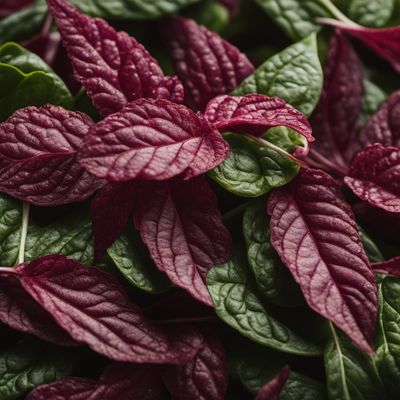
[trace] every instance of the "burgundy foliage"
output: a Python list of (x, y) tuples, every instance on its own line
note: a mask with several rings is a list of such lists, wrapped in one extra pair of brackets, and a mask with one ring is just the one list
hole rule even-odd
[(28, 107), (17, 111), (6, 121), (0, 124), (0, 190), (17, 198), (39, 205), (58, 205), (81, 201), (87, 198), (103, 185), (103, 182), (86, 171), (76, 160), (77, 152), (90, 127), (93, 123), (89, 117), (82, 113), (69, 111), (57, 106), (48, 105), (41, 107)]
[(6, 17), (7, 16), (12, 13), (20, 9), (29, 5), (35, 1), (33, 0), (2, 0), (0, 4), (0, 18)]
[(56, 323), (50, 314), (46, 311), (35, 301), (26, 292), (21, 285), (17, 277), (10, 275), (0, 275), (0, 321), (5, 324), (16, 330), (34, 335), (44, 340), (52, 342), (59, 345), (73, 345), (77, 343), (61, 328)]
[(132, 364), (114, 363), (107, 367), (98, 381), (80, 378), (70, 377), (52, 384), (42, 385), (30, 393), (26, 400), (113, 400), (117, 399), (126, 400), (130, 399), (151, 400), (160, 400), (164, 399), (159, 367), (148, 365), (137, 366)]
[(346, 184), (357, 196), (375, 206), (390, 212), (400, 213), (400, 147), (388, 146), (384, 146), (380, 144), (375, 144), (367, 147), (364, 151), (357, 154), (353, 161), (348, 175), (345, 179)]
[(285, 126), (294, 130), (301, 134), (311, 142), (314, 140), (311, 133), (311, 128), (305, 116), (288, 104), (283, 100), (279, 98), (272, 98), (259, 94), (251, 94), (244, 96), (236, 96), (222, 95), (215, 98), (209, 102), (205, 111), (205, 117), (218, 129), (222, 131), (228, 131), (248, 132), (257, 136), (261, 135), (269, 128), (277, 126)]
[(274, 192), (269, 198), (268, 211), (271, 216), (271, 243), (300, 286), (307, 302), (312, 309), (331, 321), (342, 330), (361, 348), (369, 353), (373, 353), (373, 342), (377, 312), (377, 300), (375, 278), (370, 268), (367, 256), (364, 251), (351, 209), (344, 201), (338, 183), (327, 174), (319, 170), (303, 169), (293, 182), (285, 187)]
[(209, 100), (218, 95), (230, 93), (248, 76), (254, 71), (254, 67), (243, 53), (229, 43), (224, 40), (217, 34), (198, 24), (192, 20), (181, 17), (175, 17), (168, 20), (163, 31), (168, 45), (171, 51), (176, 71), (185, 88), (185, 101), (192, 109), (203, 111)]
[(164, 380), (167, 387), (172, 396), (172, 400), (185, 400), (189, 399), (206, 400), (223, 400), (227, 389), (228, 379), (228, 374), (226, 358), (224, 350), (218, 338), (212, 330), (204, 328), (202, 331), (205, 341), (204, 345), (194, 358), (186, 364), (182, 366), (174, 366), (168, 367), (164, 376)]
[(141, 98), (163, 98), (178, 102), (183, 101), (183, 88), (177, 77), (165, 77), (156, 60), (135, 39), (124, 32), (117, 32), (104, 20), (90, 17), (80, 13), (77, 9), (64, 0), (48, 0), (49, 8), (56, 22), (74, 69), (76, 79), (84, 86), (100, 113), (104, 116), (117, 112), (128, 102)]
[(160, 363), (183, 364), (192, 358), (202, 344), (201, 336), (192, 329), (166, 330), (152, 323), (145, 318), (140, 308), (131, 302), (120, 284), (110, 275), (92, 267), (85, 267), (76, 262), (60, 255), (52, 255), (37, 259), (29, 264), (21, 264), (17, 269), (23, 287), (38, 303), (52, 315), (59, 325), (65, 329), (76, 341), (87, 344), (95, 351), (117, 361), (141, 363)]
[(387, 274), (396, 276), (400, 276), (400, 257), (395, 257), (393, 258), (382, 262), (374, 263), (373, 262), (372, 267), (375, 272)]
[(349, 152), (353, 153), (350, 145), (361, 109), (363, 92), (363, 73), (362, 66), (350, 43), (343, 34), (336, 32), (331, 41), (327, 60), (324, 69), (324, 89), (319, 104), (313, 115), (312, 121), (313, 131), (316, 139), (313, 148), (323, 155), (341, 166), (347, 166)]
[(218, 209), (215, 196), (208, 186), (204, 178), (196, 178), (186, 182), (178, 180), (164, 182), (144, 184), (138, 203), (139, 207), (135, 215), (135, 225), (140, 230), (143, 241), (147, 246), (154, 261), (160, 270), (165, 272), (173, 283), (188, 290), (195, 298), (207, 304), (212, 304), (205, 282), (206, 274), (211, 267), (228, 259), (231, 251), (231, 240), (228, 232), (224, 226)]
[(279, 400), (279, 396), (289, 376), (290, 371), (289, 366), (285, 366), (275, 378), (263, 386), (257, 395), (255, 400)]
[(202, 117), (184, 106), (165, 100), (140, 99), (125, 106), (120, 112), (109, 116), (99, 123), (93, 126), (85, 140), (79, 156), (81, 164), (96, 176), (112, 181), (118, 182), (131, 180), (136, 178), (151, 180), (165, 180), (181, 174), (183, 179), (188, 179), (204, 173), (216, 166), (228, 157), (230, 149), (228, 145), (217, 130)]

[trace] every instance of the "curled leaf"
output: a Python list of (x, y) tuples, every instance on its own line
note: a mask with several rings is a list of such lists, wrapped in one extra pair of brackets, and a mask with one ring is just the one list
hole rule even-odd
[(272, 98), (258, 94), (251, 94), (244, 96), (236, 96), (222, 95), (215, 98), (209, 102), (205, 111), (205, 116), (207, 120), (214, 124), (216, 128), (222, 131), (233, 130), (241, 132), (239, 133), (247, 132), (259, 136), (271, 127), (284, 126), (292, 129), (304, 136), (311, 143), (314, 139), (311, 133), (311, 128), (305, 116), (288, 104), (283, 100), (279, 98)]
[(344, 201), (337, 182), (324, 172), (317, 170), (305, 169), (287, 186), (274, 192), (269, 199), (268, 211), (271, 216), (271, 243), (300, 286), (307, 302), (312, 309), (331, 321), (342, 330), (362, 349), (373, 354), (372, 342), (374, 337), (377, 309), (377, 300), (375, 278), (371, 270), (350, 208)]

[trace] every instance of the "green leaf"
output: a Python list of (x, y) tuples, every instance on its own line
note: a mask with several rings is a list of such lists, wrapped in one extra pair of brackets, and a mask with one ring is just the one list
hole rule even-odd
[(229, 10), (224, 6), (214, 0), (204, 0), (199, 3), (189, 8), (187, 14), (185, 11), (184, 15), (185, 17), (193, 19), (198, 23), (205, 26), (210, 30), (215, 32), (219, 32), (223, 29), (229, 24), (230, 20)]
[(394, 0), (352, 0), (349, 7), (349, 17), (359, 24), (370, 27), (375, 27), (377, 28), (385, 26), (389, 21), (393, 13), (394, 9)]
[(326, 348), (324, 358), (326, 371), (328, 392), (331, 399), (350, 400), (369, 400), (384, 399), (384, 391), (382, 385), (372, 358), (357, 348), (345, 335), (340, 332), (329, 322), (331, 330), (331, 339)]
[(376, 363), (381, 377), (388, 394), (388, 398), (396, 398), (400, 392), (400, 277), (387, 277), (382, 280), (378, 286), (378, 291), (380, 307), (379, 314), (379, 325), (377, 339), (378, 347), (376, 357)]
[(37, 386), (50, 383), (63, 378), (68, 375), (71, 371), (74, 358), (70, 350), (65, 350), (59, 347), (33, 340), (24, 343), (20, 343), (10, 348), (0, 351), (0, 396), (1, 400), (16, 400)]
[[(249, 267), (243, 251), (236, 253), (230, 261), (212, 268), (207, 275), (207, 285), (212, 298), (215, 310), (218, 316), (229, 325), (238, 331), (244, 336), (258, 343), (284, 352), (310, 356), (321, 354), (318, 346), (307, 342), (280, 322), (271, 316), (256, 290), (254, 282), (249, 273)], [(237, 251), (238, 246), (234, 246)]]
[(315, 17), (327, 17), (331, 16), (321, 4), (319, 0), (254, 0), (271, 18), (275, 23), (279, 25), (288, 36), (294, 41), (304, 38), (317, 31), (319, 28), (315, 21)]
[(382, 254), (377, 246), (362, 227), (358, 225), (358, 229), (360, 233), (361, 239), (365, 250), (367, 254), (370, 261), (371, 262), (379, 262), (384, 261), (384, 258)]
[(112, 0), (72, 0), (71, 3), (75, 4), (83, 13), (97, 17), (113, 19), (119, 19), (123, 20), (127, 19), (144, 20), (157, 18), (176, 13), (181, 9), (191, 4), (198, 2), (200, 0)]
[(126, 279), (139, 289), (152, 293), (159, 293), (168, 289), (172, 285), (163, 273), (157, 270), (150, 257), (147, 250), (141, 241), (137, 232), (133, 232), (129, 234), (125, 233), (120, 236), (107, 251), (107, 252), (117, 267)]
[(228, 133), (223, 135), (230, 145), (231, 151), (230, 157), (209, 173), (209, 176), (230, 192), (243, 197), (258, 197), (270, 191), (274, 188), (285, 185), (297, 175), (300, 169), (299, 165), (287, 157), (283, 157), (275, 151), (261, 145), (253, 139), (244, 135), (232, 133)]
[(52, 78), (51, 88), (53, 92), (48, 102), (53, 100), (53, 104), (57, 104), (67, 108), (72, 108), (73, 104), (73, 98), (69, 90), (61, 78), (37, 55), (28, 51), (17, 44), (10, 42), (12, 43), (7, 43), (0, 47), (0, 64), (5, 64), (10, 65), (18, 69), (25, 74), (33, 73), (39, 71), (45, 72), (48, 76)]
[(244, 95), (250, 93), (259, 93), (273, 97), (280, 97), (307, 116), (310, 116), (317, 104), (321, 94), (323, 83), (323, 74), (318, 54), (316, 39), (316, 34), (312, 35), (288, 47), (281, 52), (273, 56), (263, 64), (250, 76), (243, 81), (233, 93), (235, 95)]
[(10, 266), (14, 264), (18, 255), (22, 218), (22, 206), (20, 202), (4, 194), (0, 193), (0, 266)]
[(21, 41), (29, 38), (39, 32), (46, 14), (47, 10), (46, 0), (37, 0), (36, 3), (12, 14), (4, 19), (0, 21), (0, 44), (10, 41)]
[(243, 230), (247, 248), (247, 256), (249, 264), (254, 274), (256, 283), (260, 293), (270, 302), (282, 306), (289, 306), (301, 304), (304, 302), (301, 292), (287, 268), (283, 264), (270, 243), (270, 238), (269, 219), (266, 208), (266, 200), (263, 199), (248, 206), (244, 212), (243, 225)]

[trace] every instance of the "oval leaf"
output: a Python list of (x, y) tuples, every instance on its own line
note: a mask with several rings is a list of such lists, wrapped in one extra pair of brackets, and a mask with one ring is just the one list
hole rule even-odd
[(93, 194), (103, 183), (88, 173), (76, 162), (76, 154), (79, 147), (92, 122), (89, 117), (81, 113), (67, 111), (59, 107), (51, 105), (47, 105), (40, 108), (30, 107), (16, 111), (6, 122), (0, 124), (0, 190), (20, 199), (39, 205), (58, 205), (81, 201)]
[(344, 201), (337, 182), (324, 172), (318, 170), (304, 169), (291, 184), (274, 192), (269, 199), (268, 211), (271, 216), (271, 243), (300, 286), (307, 302), (312, 309), (331, 321), (348, 335), (361, 349), (373, 354), (372, 345), (376, 324), (377, 304), (375, 277), (371, 270), (350, 208)]
[(346, 185), (358, 196), (372, 205), (383, 209), (390, 212), (400, 213), (400, 147), (383, 146), (379, 143), (368, 147), (362, 152), (357, 154), (352, 164), (348, 175), (345, 179)]
[(120, 112), (106, 118), (98, 124), (93, 126), (85, 140), (80, 153), (80, 162), (93, 174), (111, 181), (126, 181), (134, 179), (159, 180), (165, 180), (181, 174), (183, 178), (188, 179), (204, 173), (216, 166), (229, 155), (229, 147), (218, 132), (202, 116), (197, 115), (186, 107), (164, 100), (157, 100), (141, 99), (129, 104)]

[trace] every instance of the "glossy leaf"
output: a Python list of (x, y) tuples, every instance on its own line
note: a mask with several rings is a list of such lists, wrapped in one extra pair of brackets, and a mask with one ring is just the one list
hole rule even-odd
[(157, 180), (165, 180), (180, 174), (185, 180), (204, 173), (216, 166), (229, 155), (229, 148), (217, 130), (202, 117), (185, 107), (165, 100), (156, 100), (142, 99), (130, 103), (118, 113), (109, 116), (97, 124), (92, 126), (80, 152), (80, 161), (82, 165), (95, 175), (111, 181), (126, 181), (134, 179)]
[(19, 343), (11, 347), (3, 349), (0, 353), (0, 396), (2, 400), (12, 400), (20, 398), (31, 390), (40, 385), (47, 384), (63, 378), (70, 373), (74, 359), (73, 355), (69, 352), (57, 347), (31, 340)]
[(206, 119), (218, 129), (222, 131), (236, 130), (242, 133), (247, 132), (259, 136), (271, 127), (282, 126), (292, 129), (302, 135), (311, 143), (314, 139), (311, 133), (311, 128), (306, 118), (298, 111), (281, 99), (277, 98), (272, 98), (258, 94), (250, 94), (245, 96), (234, 96), (222, 95), (215, 98), (208, 103), (205, 113)]
[(274, 188), (282, 186), (286, 184), (294, 178), (300, 170), (300, 166), (295, 162), (289, 158), (281, 155), (273, 150), (263, 146), (251, 138), (244, 135), (232, 133), (228, 133), (224, 135), (225, 140), (229, 143), (231, 151), (230, 155), (225, 161), (209, 172), (209, 176), (219, 183), (223, 187), (230, 192), (243, 197), (258, 197), (269, 192)]
[(339, 332), (331, 325), (331, 339), (326, 348), (324, 358), (327, 377), (327, 384), (329, 396), (333, 399), (354, 400), (374, 400), (378, 398), (384, 399), (383, 392), (383, 388), (376, 370), (373, 359), (355, 347), (343, 334)]
[(263, 386), (257, 395), (255, 400), (279, 400), (280, 395), (287, 380), (289, 376), (290, 370), (288, 366), (285, 366), (277, 376), (272, 380)]
[(287, 269), (282, 263), (278, 255), (273, 248), (270, 242), (270, 238), (269, 219), (266, 208), (266, 201), (263, 199), (256, 203), (249, 205), (244, 212), (243, 221), (243, 231), (247, 247), (247, 256), (249, 264), (255, 277), (255, 280), (260, 293), (270, 302), (283, 306), (288, 306), (300, 304), (304, 301), (297, 285), (294, 281)]
[(150, 183), (142, 186), (142, 193), (138, 203), (139, 207), (135, 215), (135, 225), (139, 230), (153, 260), (158, 268), (165, 273), (174, 284), (186, 290), (195, 298), (207, 304), (211, 304), (211, 300), (205, 283), (206, 275), (210, 268), (228, 259), (231, 251), (231, 240), (228, 232), (223, 224), (217, 205), (215, 196), (203, 178), (197, 178), (185, 182), (177, 180), (170, 182)]
[(398, 395), (400, 388), (400, 365), (399, 361), (400, 347), (400, 301), (400, 281), (398, 277), (386, 277), (379, 285), (379, 296), (380, 308), (377, 340), (378, 346), (376, 358), (376, 364), (389, 398), (394, 398)]
[(165, 383), (174, 400), (198, 399), (199, 400), (223, 400), (228, 386), (228, 374), (227, 363), (224, 349), (219, 339), (211, 329), (201, 329), (205, 340), (204, 345), (194, 358), (185, 365), (169, 367), (164, 376)]
[(370, 27), (377, 27), (375, 28), (383, 27), (390, 19), (394, 10), (394, 0), (352, 0), (349, 7), (349, 17), (356, 22), (362, 25)]
[(360, 135), (360, 141), (364, 147), (369, 144), (380, 143), (386, 146), (400, 146), (400, 91), (395, 91), (390, 97), (372, 117), (365, 126)]
[(170, 284), (164, 275), (158, 271), (152, 262), (143, 244), (138, 236), (137, 232), (124, 232), (112, 245), (107, 252), (117, 267), (126, 279), (135, 286), (140, 289), (152, 293), (157, 293), (162, 292), (169, 288)]
[(327, 11), (323, 8), (318, 0), (255, 0), (260, 6), (284, 31), (292, 40), (298, 40), (308, 36), (319, 29), (315, 19), (317, 17), (327, 16)]
[(15, 43), (7, 43), (0, 47), (0, 63), (10, 65), (18, 69), (28, 75), (40, 71), (46, 73), (46, 77), (51, 77), (51, 92), (49, 98), (47, 99), (49, 103), (56, 104), (70, 109), (73, 105), (73, 99), (71, 93), (62, 80), (42, 59), (35, 54), (28, 51)]
[(108, 366), (101, 376), (98, 382), (89, 379), (69, 377), (63, 380), (47, 385), (43, 385), (32, 392), (27, 398), (27, 400), (45, 400), (49, 399), (66, 400), (97, 400), (101, 399), (105, 400), (126, 399), (155, 400), (160, 400), (164, 398), (160, 375), (157, 367), (146, 365), (139, 366), (131, 364), (123, 364), (115, 363)]
[(124, 290), (112, 276), (92, 267), (83, 267), (78, 263), (60, 255), (52, 255), (37, 259), (29, 264), (22, 264), (17, 268), (23, 288), (50, 313), (60, 326), (67, 330), (76, 341), (87, 344), (95, 351), (112, 359), (119, 361), (141, 363), (164, 363), (181, 364), (187, 362), (197, 351), (201, 344), (199, 336), (190, 328), (177, 331), (171, 330), (167, 332), (161, 327), (154, 325), (144, 317), (139, 307), (130, 302)]
[(312, 118), (313, 131), (316, 138), (314, 148), (324, 156), (342, 166), (348, 166), (347, 154), (361, 110), (363, 94), (363, 72), (361, 64), (349, 41), (341, 33), (336, 33), (331, 41), (327, 60), (324, 69), (325, 82), (320, 102)]
[(40, 108), (28, 107), (17, 111), (5, 122), (0, 124), (0, 190), (20, 199), (39, 205), (58, 205), (81, 201), (93, 194), (104, 183), (85, 171), (76, 161), (76, 154), (79, 147), (92, 122), (89, 117), (80, 113), (67, 111), (57, 106), (47, 105)]
[(171, 51), (175, 69), (185, 88), (185, 103), (195, 110), (203, 111), (210, 100), (216, 96), (230, 93), (248, 76), (254, 71), (254, 67), (244, 54), (239, 51), (236, 47), (224, 40), (217, 34), (192, 20), (180, 17), (176, 17), (166, 22), (164, 30), (167, 43)]
[(0, 321), (5, 324), (18, 331), (28, 333), (50, 342), (62, 345), (72, 345), (74, 342), (67, 333), (56, 324), (51, 316), (35, 301), (25, 291), (16, 277), (12, 276), (0, 275)]
[(389, 62), (396, 71), (396, 72), (400, 72), (400, 27), (380, 28), (368, 28), (356, 25), (352, 25), (337, 20), (322, 18), (319, 22), (329, 25), (331, 25), (341, 30), (358, 39), (373, 50), (379, 57)]
[[(152, 58), (145, 48), (125, 32), (117, 32), (104, 20), (94, 19), (81, 13), (65, 0), (48, 0), (49, 8), (56, 22), (74, 69), (75, 77), (85, 88), (99, 112), (104, 116), (117, 112), (128, 102), (144, 97), (155, 98), (165, 98), (180, 102), (183, 97), (183, 90), (179, 81), (174, 77), (165, 77), (156, 60)], [(115, 9), (115, 4), (104, 1), (103, 5), (108, 4)], [(137, 4), (145, 5), (144, 1), (136, 0)]]
[(375, 206), (390, 212), (400, 212), (400, 147), (384, 146), (380, 144), (368, 146), (363, 152), (357, 154), (353, 161), (348, 175), (345, 179), (346, 184), (357, 196)]
[(372, 265), (373, 270), (376, 272), (392, 275), (396, 276), (400, 276), (400, 257), (395, 257), (385, 261), (381, 260), (378, 262), (374, 262)]
[(288, 47), (281, 52), (273, 56), (260, 66), (257, 69), (254, 73), (243, 81), (235, 90), (232, 94), (239, 95), (243, 95), (251, 93), (258, 93), (274, 97), (280, 97), (305, 115), (309, 117), (317, 104), (321, 94), (323, 83), (323, 74), (318, 55), (316, 37), (314, 34)]
[(344, 201), (338, 183), (326, 173), (318, 170), (304, 169), (293, 182), (284, 188), (274, 192), (269, 199), (268, 211), (271, 216), (271, 243), (300, 286), (308, 304), (313, 310), (331, 321), (348, 335), (362, 350), (373, 353), (372, 345), (375, 329), (377, 309), (375, 278), (370, 268), (368, 259), (363, 248), (351, 209)]
[(221, 319), (244, 336), (260, 344), (288, 353), (311, 356), (320, 354), (319, 348), (307, 342), (270, 315), (267, 308), (262, 301), (249, 274), (249, 268), (246, 260), (235, 245), (239, 253), (226, 263), (215, 267), (207, 274), (207, 283), (214, 305), (215, 311)]

